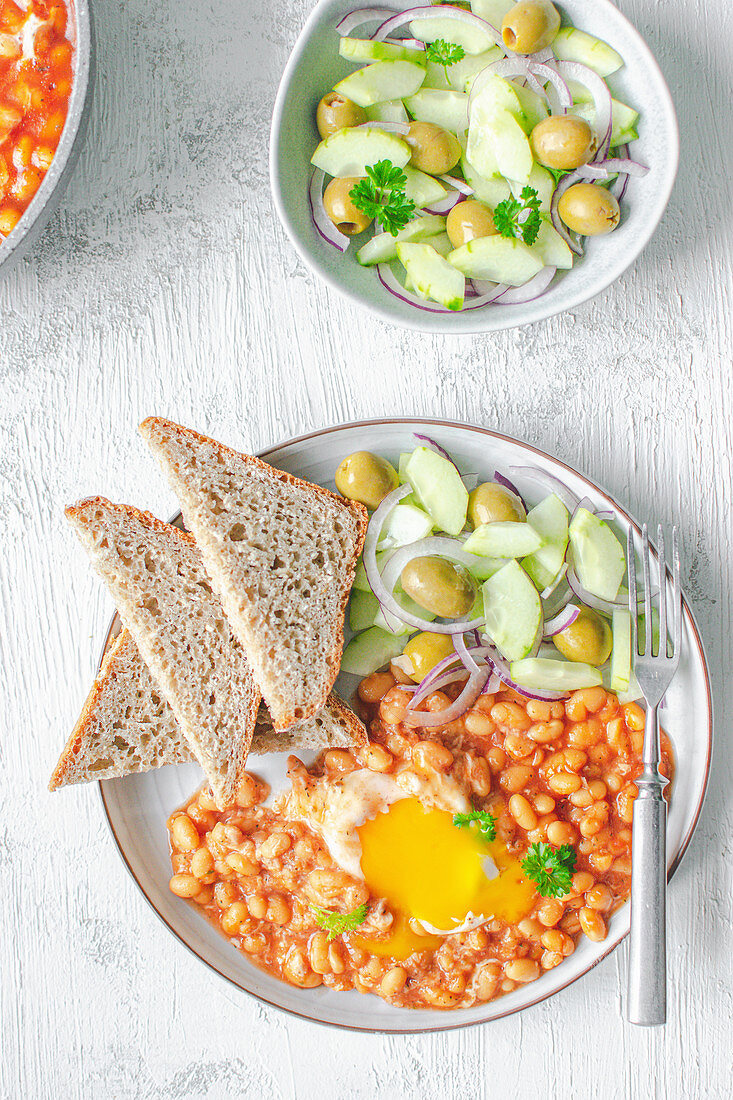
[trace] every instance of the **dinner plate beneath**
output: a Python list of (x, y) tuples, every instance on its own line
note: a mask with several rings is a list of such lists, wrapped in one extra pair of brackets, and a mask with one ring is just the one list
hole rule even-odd
[[(399, 1009), (372, 995), (292, 987), (259, 970), (204, 918), (196, 908), (168, 891), (171, 872), (166, 821), (200, 786), (203, 775), (196, 764), (168, 767), (119, 780), (100, 782), (103, 806), (121, 856), (142, 893), (166, 925), (193, 954), (239, 988), (272, 1005), (314, 1021), (367, 1031), (414, 1032), (448, 1029), (493, 1020), (528, 1007), (564, 988), (605, 957), (629, 930), (629, 908), (626, 904), (610, 918), (607, 940), (597, 944), (582, 936), (574, 954), (536, 980), (498, 999), (472, 1008), (444, 1011)], [(357, 450), (371, 450), (396, 461), (400, 452), (414, 447), (413, 431), (430, 435), (454, 457), (463, 472), (475, 472), (482, 481), (511, 466), (532, 466), (560, 478), (578, 497), (589, 496), (598, 510), (614, 508), (621, 533), (634, 521), (603, 490), (559, 461), (526, 444), (480, 428), (443, 421), (401, 419), (358, 422), (315, 432), (262, 452), (261, 456), (275, 467), (333, 489), (335, 471), (342, 458)], [(702, 643), (689, 606), (685, 600), (683, 646), (679, 670), (670, 689), (661, 719), (674, 744), (677, 768), (668, 826), (669, 868), (674, 871), (691, 838), (702, 805), (709, 768), (712, 739), (712, 706), (708, 672)], [(261, 776), (276, 790), (285, 784), (286, 753), (253, 758), (252, 771)], [(526, 489), (531, 503), (543, 495), (526, 482), (517, 477), (520, 490)], [(353, 690), (353, 677), (337, 685), (348, 694)], [(116, 619), (110, 629), (110, 635), (118, 628)]]

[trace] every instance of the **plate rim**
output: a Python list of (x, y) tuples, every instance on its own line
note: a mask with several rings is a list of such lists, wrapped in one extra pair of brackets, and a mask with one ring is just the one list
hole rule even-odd
[[(248, 989), (239, 981), (220, 970), (217, 965), (204, 957), (173, 926), (150, 898), (133, 869), (115, 829), (105, 795), (105, 784), (114, 780), (101, 780), (97, 783), (104, 816), (115, 846), (124, 866), (146, 903), (178, 942), (213, 973), (247, 996), (278, 1011), (319, 1026), (353, 1032), (381, 1035), (410, 1035), (429, 1034), (487, 1025), (528, 1010), (560, 993), (584, 977), (612, 953), (628, 935), (627, 931), (588, 965), (582, 972), (551, 991), (522, 1006), (510, 1008), (487, 1020), (465, 1020), (450, 1022), (446, 1013), (437, 1013), (439, 1023), (416, 1028), (386, 1028), (331, 1022), (319, 1019), (308, 1012), (286, 1007)], [(387, 425), (418, 425), (461, 429), (483, 436), (519, 445), (538, 457), (555, 463), (609, 499), (620, 514), (641, 535), (641, 528), (635, 517), (619, 504), (614, 496), (589, 477), (535, 445), (513, 436), (466, 422), (441, 418), (409, 417), (382, 417), (343, 422), (291, 437), (257, 452), (257, 457), (265, 460), (277, 451), (341, 431)], [(714, 706), (709, 667), (701, 634), (692, 609), (683, 590), (682, 596), (683, 610), (688, 616), (693, 641), (697, 649), (704, 677), (709, 717), (704, 779), (692, 820), (682, 839), (678, 852), (668, 870), (668, 884), (678, 868), (696, 830), (709, 785), (714, 739)], [(110, 641), (120, 619), (116, 610), (105, 634), (98, 664), (100, 668)], [(182, 516), (178, 510), (169, 522), (174, 523)]]

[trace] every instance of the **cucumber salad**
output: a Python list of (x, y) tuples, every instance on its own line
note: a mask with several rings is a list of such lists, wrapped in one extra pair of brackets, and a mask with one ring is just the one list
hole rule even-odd
[[(450, 456), (428, 437), (415, 436), (415, 449), (400, 456), (397, 469), (383, 457), (362, 450), (343, 460), (336, 473), (337, 491), (366, 505), (372, 512), (349, 603), (349, 623), (354, 635), (344, 650), (341, 671), (364, 677), (390, 663), (402, 672), (406, 690), (413, 692), (405, 720), (417, 726), (446, 725), (469, 709), (481, 693), (497, 691), (501, 683), (530, 698), (554, 701), (575, 690), (604, 684), (624, 703), (641, 697), (631, 657), (631, 629), (624, 550), (613, 528), (614, 514), (597, 512), (588, 499), (579, 499), (553, 476), (530, 467), (511, 467), (479, 485), (475, 475), (462, 475)], [(466, 680), (450, 708), (435, 712), (414, 710), (431, 692)]]
[(628, 179), (649, 171), (629, 157), (628, 144), (636, 138), (637, 111), (614, 98), (606, 80), (624, 65), (622, 57), (604, 41), (566, 24), (550, 0), (471, 0), (471, 4), (422, 6), (400, 11), (379, 7), (354, 10), (337, 24), (340, 57), (359, 65), (320, 99), (315, 116), (321, 140), (313, 155), (309, 197), (314, 226), (326, 241), (345, 254), (354, 237), (356, 261), (375, 270), (385, 289), (403, 301), (432, 313), (530, 302), (546, 291), (559, 270), (569, 269), (583, 252), (583, 237), (607, 234), (617, 227)]

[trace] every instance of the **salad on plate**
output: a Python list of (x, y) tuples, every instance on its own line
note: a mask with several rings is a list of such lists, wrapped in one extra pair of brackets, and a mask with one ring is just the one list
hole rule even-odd
[(320, 142), (313, 154), (309, 198), (314, 225), (324, 240), (363, 266), (374, 268), (385, 290), (412, 305), (435, 313), (528, 302), (546, 292), (559, 272), (569, 269), (583, 254), (583, 238), (611, 233), (623, 219), (623, 200), (630, 176), (643, 176), (649, 169), (630, 158), (628, 146), (637, 136), (638, 111), (615, 98), (607, 80), (622, 68), (625, 60), (605, 41), (566, 23), (550, 0), (472, 0), (471, 4), (412, 7), (402, 11), (378, 7), (354, 10), (337, 24), (339, 56), (359, 66), (324, 95), (315, 109)]

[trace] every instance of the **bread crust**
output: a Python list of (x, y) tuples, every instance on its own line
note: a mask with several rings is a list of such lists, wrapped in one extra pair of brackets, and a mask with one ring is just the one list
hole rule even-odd
[[(260, 668), (260, 685), (279, 728), (284, 730), (307, 718), (314, 716), (323, 706), (339, 673), (344, 643), (344, 619), (358, 558), (363, 547), (368, 524), (368, 513), (363, 505), (346, 499), (320, 486), (314, 485), (269, 465), (257, 457), (241, 453), (193, 430), (162, 417), (149, 417), (140, 424), (140, 432), (159, 460), (175, 492), (181, 497), (182, 481), (174, 472), (165, 445), (165, 439), (172, 435), (179, 444), (186, 441), (212, 448), (223, 466), (234, 460), (259, 473), (272, 482), (281, 482), (296, 490), (306, 501), (326, 500), (342, 509), (352, 517), (356, 525), (355, 547), (349, 560), (344, 563), (341, 588), (330, 645), (324, 655), (327, 675), (297, 716), (293, 710), (283, 710), (273, 698)], [(206, 546), (201, 524), (185, 500), (180, 499), (187, 526), (196, 533), (210, 577), (217, 588), (234, 629), (256, 668), (258, 660), (247, 634), (247, 628), (229, 599), (220, 578), (215, 575), (223, 566), (217, 561), (218, 568), (214, 568), (210, 549)]]
[[(242, 651), (238, 672), (240, 676), (239, 689), (247, 699), (246, 710), (236, 719), (238, 728), (230, 724), (229, 735), (235, 739), (234, 757), (218, 757), (214, 768), (213, 745), (204, 745), (205, 736), (211, 741), (212, 727), (198, 729), (181, 708), (181, 698), (191, 700), (190, 691), (180, 698), (172, 685), (159, 677), (157, 667), (160, 657), (146, 630), (130, 612), (130, 607), (139, 608), (128, 588), (134, 585), (132, 569), (125, 572), (117, 563), (115, 573), (119, 570), (119, 578), (113, 583), (110, 573), (113, 567), (101, 568), (98, 559), (109, 546), (104, 542), (105, 526), (116, 516), (121, 522), (121, 530), (142, 528), (146, 536), (158, 536), (162, 541), (167, 561), (169, 555), (174, 558), (177, 543), (182, 552), (177, 570), (183, 581), (187, 570), (193, 569), (193, 576), (206, 577), (194, 537), (162, 521), (150, 513), (131, 506), (114, 504), (101, 496), (86, 499), (66, 508), (66, 516), (75, 527), (96, 568), (107, 585), (118, 589), (116, 601), (123, 604), (119, 609), (120, 617), (145, 656), (146, 645), (151, 648), (145, 659), (151, 661), (154, 678), (158, 681), (161, 691), (176, 715), (191, 749), (202, 765), (219, 802), (225, 806), (233, 801), (244, 771), (261, 696)], [(203, 594), (199, 607), (208, 607), (208, 601)], [(212, 593), (213, 606), (220, 606)], [(98, 546), (94, 540), (99, 534), (100, 540)], [(207, 756), (212, 767), (207, 770)]]

